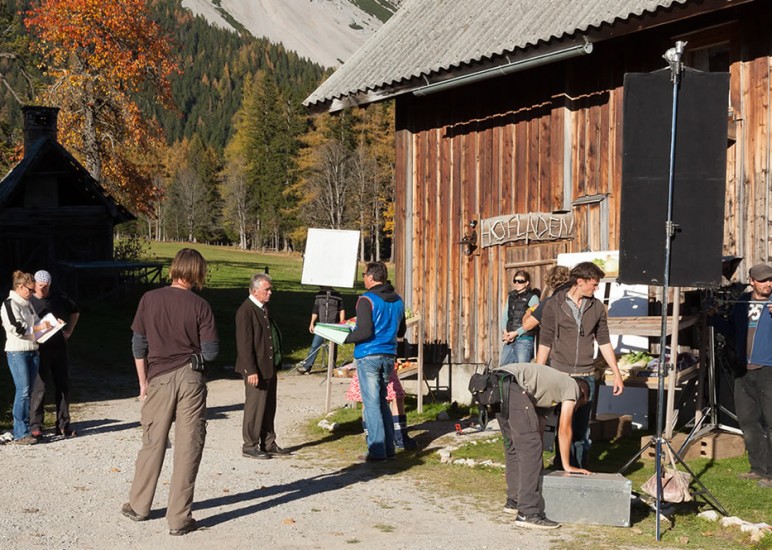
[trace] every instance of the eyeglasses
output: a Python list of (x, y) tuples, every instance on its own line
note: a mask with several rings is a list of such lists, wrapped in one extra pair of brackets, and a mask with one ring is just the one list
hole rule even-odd
[(519, 284), (523, 284), (528, 282), (527, 280), (523, 279), (513, 279), (514, 283)]
[(35, 289), (35, 287), (29, 287), (25, 286), (25, 288), (29, 291), (34, 293)]

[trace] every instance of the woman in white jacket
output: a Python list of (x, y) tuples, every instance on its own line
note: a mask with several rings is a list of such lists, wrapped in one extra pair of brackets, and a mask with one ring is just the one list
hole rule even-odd
[(15, 443), (27, 445), (37, 443), (36, 439), (31, 435), (29, 425), (30, 403), (30, 390), (37, 376), (39, 364), (38, 347), (35, 337), (35, 331), (50, 329), (50, 324), (46, 321), (41, 322), (29, 301), (36, 288), (32, 274), (16, 271), (13, 275), (13, 288), (0, 309), (2, 323), (6, 333), (6, 342), (5, 349), (9, 367), (16, 388), (13, 406), (13, 434)]

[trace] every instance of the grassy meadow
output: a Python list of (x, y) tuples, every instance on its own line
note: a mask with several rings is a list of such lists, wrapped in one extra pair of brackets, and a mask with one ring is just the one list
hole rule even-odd
[[(146, 252), (144, 260), (162, 262), (165, 283), (171, 261), (179, 249), (187, 246), (199, 250), (208, 262), (209, 272), (207, 283), (201, 294), (213, 307), (220, 339), (220, 354), (207, 372), (211, 379), (234, 376), (232, 368), (235, 362), (234, 317), (237, 308), (248, 296), (247, 288), (252, 275), (267, 268), (273, 280), (274, 291), (270, 305), (271, 313), (282, 331), (285, 368), (307, 357), (312, 336), (308, 331), (313, 298), (318, 288), (300, 285), (303, 258), (298, 254), (262, 254), (226, 247), (192, 244), (153, 242)], [(137, 390), (136, 377), (131, 351), (131, 324), (140, 296), (151, 287), (124, 287), (104, 298), (94, 299), (84, 296), (81, 302), (81, 315), (69, 345), (71, 365), (73, 403), (132, 396)], [(3, 353), (0, 372), (0, 429), (7, 430), (12, 426), (11, 410), (14, 388)], [(364, 289), (360, 280), (355, 289), (340, 289), (348, 315), (353, 316), (357, 293)], [(352, 356), (353, 346), (344, 346), (338, 355), (339, 362)], [(322, 360), (321, 352), (317, 358), (317, 369)]]

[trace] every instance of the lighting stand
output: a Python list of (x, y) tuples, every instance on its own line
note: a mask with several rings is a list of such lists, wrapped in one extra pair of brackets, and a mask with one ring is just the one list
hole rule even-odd
[[(725, 510), (678, 454), (667, 439), (663, 438), (664, 401), (664, 382), (669, 369), (674, 367), (667, 362), (666, 348), (667, 328), (667, 298), (669, 289), (672, 241), (678, 226), (672, 221), (674, 178), (678, 95), (683, 67), (681, 60), (686, 42), (677, 41), (675, 47), (668, 50), (663, 56), (668, 62), (671, 72), (671, 80), (673, 84), (668, 189), (667, 216), (665, 224), (666, 237), (665, 242), (660, 343), (660, 352), (658, 372), (656, 434), (633, 458), (620, 469), (620, 473), (624, 472), (651, 446), (655, 446), (656, 480), (656, 540), (661, 541), (660, 521), (662, 504), (662, 469), (663, 445), (673, 457), (691, 476), (693, 480), (701, 487), (703, 496), (723, 515), (727, 515)], [(671, 355), (677, 357), (677, 350), (671, 350)]]
[(716, 385), (716, 373), (719, 367), (717, 360), (715, 348), (715, 327), (708, 327), (708, 361), (706, 365), (707, 375), (708, 405), (702, 409), (700, 419), (696, 422), (680, 448), (678, 453), (683, 453), (692, 442), (706, 434), (716, 430), (742, 435), (742, 431), (738, 428), (726, 425), (720, 423), (718, 414), (722, 412), (736, 421), (736, 415), (719, 403)]

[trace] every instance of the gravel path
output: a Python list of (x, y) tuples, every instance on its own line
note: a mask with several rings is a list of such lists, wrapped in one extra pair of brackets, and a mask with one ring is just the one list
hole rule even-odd
[[(119, 508), (126, 500), (141, 439), (139, 420), (140, 403), (134, 398), (89, 403), (74, 412), (78, 438), (55, 440), (29, 447), (5, 445), (0, 448), (5, 479), (0, 500), (0, 548), (112, 549), (127, 548), (254, 548), (257, 544), (278, 548), (418, 548), (456, 549), (547, 548), (555, 541), (570, 536), (569, 530), (536, 532), (511, 526), (511, 517), (500, 514), (501, 502), (491, 502), (491, 513), (484, 513), (464, 495), (443, 500), (407, 471), (407, 460), (387, 464), (341, 464), (315, 459), (315, 441), (307, 442), (302, 427), (303, 420), (323, 413), (325, 393), (320, 377), (284, 375), (279, 384), (278, 443), (294, 451), (291, 457), (260, 461), (241, 457), (242, 382), (235, 380), (220, 380), (209, 383), (209, 419), (206, 446), (196, 488), (194, 515), (204, 529), (182, 537), (170, 537), (164, 516), (171, 462), (167, 458), (149, 522), (135, 523), (119, 514)], [(348, 381), (333, 379), (333, 406), (342, 406)], [(449, 475), (459, 466), (448, 466)]]

